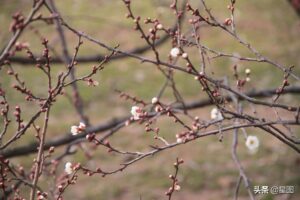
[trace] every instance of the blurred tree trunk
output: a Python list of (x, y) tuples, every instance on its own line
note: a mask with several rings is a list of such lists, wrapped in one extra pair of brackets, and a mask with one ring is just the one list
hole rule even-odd
[(288, 0), (289, 2), (295, 10), (297, 13), (299, 17), (300, 15), (300, 0)]

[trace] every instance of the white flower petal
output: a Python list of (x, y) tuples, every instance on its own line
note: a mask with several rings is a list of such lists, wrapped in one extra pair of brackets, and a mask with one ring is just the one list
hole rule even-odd
[(151, 101), (152, 104), (156, 104), (158, 102), (158, 98), (157, 97), (153, 97)]
[(180, 185), (176, 184), (174, 188), (175, 191), (179, 191), (181, 189)]
[(131, 113), (133, 116), (134, 120), (139, 120), (142, 113), (142, 112), (141, 108), (137, 106), (133, 106), (131, 109)]
[(176, 141), (178, 142), (176, 143), (182, 143), (183, 141), (184, 140), (180, 137), (179, 138), (178, 137)]
[(83, 130), (86, 128), (86, 125), (82, 122), (79, 123), (79, 128)]
[(78, 127), (76, 126), (71, 126), (71, 131), (72, 135), (77, 135), (78, 133)]
[(170, 54), (171, 56), (175, 58), (179, 56), (180, 52), (180, 49), (176, 47), (175, 47), (171, 49)]
[(138, 106), (133, 106), (131, 109), (131, 113), (132, 115), (136, 115), (137, 111), (139, 108)]
[(161, 24), (159, 24), (155, 27), (159, 30), (163, 29), (163, 25)]
[(188, 59), (188, 54), (186, 53), (184, 53), (183, 52), (182, 57), (186, 59), (187, 57)]
[(72, 174), (73, 172), (72, 163), (71, 162), (67, 162), (65, 165), (65, 172), (68, 174)]
[(221, 113), (217, 108), (213, 108), (211, 111), (211, 119), (216, 120), (223, 120), (224, 119)]
[(245, 145), (246, 143), (246, 146), (251, 154), (253, 154), (257, 152), (259, 145), (259, 140), (257, 136), (253, 136), (252, 135), (248, 136)]

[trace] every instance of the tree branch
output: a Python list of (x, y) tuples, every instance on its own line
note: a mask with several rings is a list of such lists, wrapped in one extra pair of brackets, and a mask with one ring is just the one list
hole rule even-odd
[[(52, 146), (56, 147), (67, 144), (81, 138), (84, 138), (87, 134), (92, 133), (100, 133), (111, 129), (117, 126), (122, 124), (124, 125), (126, 121), (131, 117), (129, 115), (124, 117), (116, 118), (104, 123), (91, 127), (87, 129), (85, 134), (81, 134), (79, 135), (73, 136), (69, 133), (65, 133), (64, 136), (56, 138), (45, 143), (44, 148), (45, 150), (50, 148)], [(27, 145), (22, 146), (6, 150), (1, 154), (6, 158), (21, 156), (37, 152), (38, 143), (34, 142)], [(246, 96), (260, 98), (269, 97), (276, 94), (276, 89), (266, 89), (268, 90), (252, 91), (245, 94)], [(204, 99), (206, 100), (197, 101), (189, 103), (185, 105), (185, 109), (189, 110), (203, 107), (215, 104), (209, 99)], [(289, 87), (285, 89), (284, 94), (300, 94), (300, 87)], [(224, 98), (229, 102), (233, 101), (232, 100), (229, 95)], [(181, 104), (173, 107), (179, 109), (183, 109), (183, 106)], [(239, 99), (242, 100), (244, 99)]]

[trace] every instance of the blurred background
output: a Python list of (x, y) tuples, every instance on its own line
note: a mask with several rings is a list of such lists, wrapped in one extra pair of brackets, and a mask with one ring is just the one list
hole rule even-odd
[[(67, 190), (64, 199), (112, 199), (125, 200), (141, 199), (145, 200), (166, 199), (165, 193), (172, 184), (168, 176), (174, 172), (173, 164), (177, 157), (183, 158), (185, 162), (180, 169), (178, 178), (181, 186), (181, 191), (174, 193), (174, 200), (201, 200), (232, 199), (239, 173), (231, 158), (231, 150), (232, 134), (225, 134), (223, 142), (218, 142), (218, 137), (207, 137), (148, 158), (130, 167), (123, 172), (103, 178), (99, 176), (88, 177), (83, 175), (79, 176), (78, 183)], [(238, 34), (264, 55), (286, 66), (295, 65), (295, 73), (299, 74), (300, 56), (300, 18), (287, 0), (256, 0), (246, 1), (238, 0), (236, 6), (236, 21)], [(150, 102), (152, 97), (156, 96), (165, 80), (158, 70), (154, 70), (149, 64), (142, 64), (132, 59), (121, 59), (110, 63), (93, 78), (100, 83), (98, 87), (90, 87), (84, 82), (79, 83), (79, 90), (84, 102), (84, 108), (93, 126), (111, 119), (128, 115), (132, 104), (120, 98), (116, 90), (121, 90)], [(67, 0), (61, 1), (55, 0), (56, 5), (62, 16), (71, 26), (113, 46), (120, 44), (121, 49), (128, 50), (145, 45), (137, 32), (133, 30), (133, 22), (125, 17), (127, 12), (123, 2), (119, 0), (110, 1), (104, 0)], [(295, 200), (300, 198), (300, 160), (299, 155), (271, 136), (255, 129), (248, 129), (248, 134), (256, 135), (260, 138), (261, 146), (258, 153), (252, 156), (248, 153), (244, 144), (244, 138), (240, 137), (240, 144), (238, 150), (241, 161), (253, 185), (281, 186), (291, 185), (296, 187), (295, 194), (288, 198)], [(273, 89), (281, 85), (283, 73), (266, 64), (251, 62), (243, 62), (225, 58), (211, 60), (209, 72), (212, 77), (223, 77), (227, 75), (232, 80), (233, 65), (237, 64), (239, 72), (251, 67), (251, 82), (246, 86), (246, 90), (269, 88)], [(68, 133), (71, 125), (77, 124), (79, 119), (68, 96), (72, 96), (71, 90), (66, 90), (67, 95), (59, 99), (53, 107), (49, 123), (48, 139)], [(134, 151), (147, 151), (150, 144), (159, 144), (151, 134), (145, 133), (144, 126), (135, 124), (120, 131), (110, 139), (112, 144), (121, 148)], [(171, 27), (175, 24), (174, 15), (169, 8), (171, 0), (132, 0), (133, 11), (143, 19), (149, 17), (159, 19), (164, 26)], [(48, 25), (42, 22), (36, 22), (23, 34), (19, 41), (29, 43), (31, 49), (36, 55), (40, 55), (43, 48), (40, 37), (46, 37), (57, 54), (61, 53), (60, 41), (54, 25)], [(202, 43), (210, 48), (243, 56), (252, 56), (247, 50), (225, 33), (217, 29), (203, 26), (200, 30)], [(128, 158), (108, 154), (104, 148), (100, 147), (95, 151), (86, 143), (82, 148), (89, 149), (92, 159), (87, 158), (83, 150), (78, 148), (76, 155), (65, 157), (64, 161), (79, 162), (92, 168), (99, 166), (109, 169), (116, 168)], [(4, 47), (11, 35), (8, 30), (14, 13), (20, 10), (26, 17), (31, 7), (31, 0), (0, 0), (0, 48)], [(14, 67), (26, 84), (34, 93), (43, 95), (47, 86), (41, 71), (29, 64), (14, 63)], [(179, 90), (187, 102), (206, 98), (199, 85), (189, 76), (176, 72), (175, 77)], [(14, 105), (20, 105), (25, 120), (39, 109), (35, 104), (24, 101), (24, 97), (13, 90), (7, 90), (9, 101)], [(206, 2), (215, 16), (221, 21), (231, 16), (227, 6), (230, 1), (210, 0)], [(175, 136), (182, 128), (176, 125), (168, 118), (162, 118), (157, 122), (164, 137), (171, 141), (175, 141)], [(85, 40), (79, 52), (80, 56), (109, 53), (103, 49)], [(16, 81), (6, 74), (6, 70), (0, 70), (0, 81), (3, 88), (10, 88)], [(20, 164), (29, 169), (35, 155), (11, 159), (16, 165)], [(79, 63), (76, 67), (77, 76), (87, 74), (95, 63)], [(209, 120), (211, 107), (207, 107), (190, 112), (203, 120)], [(75, 35), (66, 30), (69, 51), (73, 54), (77, 39)], [(162, 58), (167, 59), (171, 46), (170, 40), (159, 47)], [(19, 146), (34, 140), (34, 131), (30, 130), (15, 146)], [(299, 106), (300, 95), (286, 96), (281, 101)], [(52, 64), (51, 68), (54, 75), (66, 70), (64, 64)], [(282, 195), (260, 195), (259, 199), (270, 200), (287, 198)], [(200, 63), (197, 51), (186, 49), (195, 63)], [(47, 176), (41, 176), (40, 185), (46, 189), (51, 184)], [(165, 102), (174, 102), (171, 89), (162, 97)], [(258, 106), (256, 111), (262, 116), (272, 118), (269, 113)], [(183, 27), (183, 32), (187, 32), (190, 28), (188, 20), (191, 15), (187, 15)], [(246, 190), (241, 186), (240, 199), (248, 199)], [(191, 4), (201, 10), (200, 1), (191, 0)], [(61, 174), (65, 163), (60, 163), (59, 168)], [(153, 57), (152, 52), (147, 52), (144, 56)], [(48, 16), (48, 12), (43, 8), (42, 13)], [(16, 56), (26, 56), (24, 52)], [(56, 150), (57, 155), (63, 148)], [(143, 27), (148, 31), (149, 25)], [(14, 133), (12, 127), (9, 133)]]

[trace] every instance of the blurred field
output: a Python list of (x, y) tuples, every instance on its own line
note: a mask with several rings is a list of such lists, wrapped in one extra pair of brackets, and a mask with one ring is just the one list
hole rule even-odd
[[(166, 199), (164, 195), (171, 183), (167, 176), (173, 172), (173, 163), (178, 156), (186, 161), (179, 172), (179, 179), (183, 190), (174, 194), (174, 200), (201, 200), (232, 199), (235, 186), (239, 174), (231, 159), (230, 148), (232, 139), (231, 134), (225, 134), (223, 143), (218, 142), (218, 137), (205, 138), (154, 156), (130, 167), (122, 173), (104, 178), (98, 176), (90, 177), (80, 176), (77, 185), (69, 188), (65, 194), (65, 199), (111, 199), (126, 200), (141, 199), (145, 200)], [(237, 2), (236, 21), (239, 34), (248, 41), (264, 55), (280, 63), (297, 66), (296, 73), (300, 74), (300, 39), (300, 19), (285, 0), (261, 0), (241, 1)], [(112, 118), (129, 114), (131, 104), (119, 98), (114, 89), (122, 90), (139, 97), (149, 102), (156, 95), (164, 81), (163, 76), (149, 65), (140, 63), (130, 58), (109, 63), (103, 71), (94, 77), (101, 84), (95, 88), (89, 87), (84, 83), (79, 84), (80, 92), (84, 99), (86, 111), (93, 125), (101, 123)], [(112, 45), (120, 44), (120, 49), (130, 49), (144, 43), (132, 29), (132, 22), (125, 18), (126, 11), (121, 1), (90, 0), (88, 1), (66, 0), (57, 2), (57, 7), (68, 22), (74, 27)], [(296, 185), (296, 192), (291, 199), (295, 200), (300, 198), (300, 175), (299, 171), (300, 159), (296, 153), (269, 135), (250, 128), (248, 134), (257, 135), (261, 140), (261, 147), (257, 155), (249, 155), (244, 145), (244, 138), (240, 137), (239, 155), (247, 173), (254, 185)], [(79, 119), (68, 99), (63, 97), (53, 106), (47, 138), (51, 138), (68, 132), (70, 126), (77, 123)], [(149, 144), (159, 143), (153, 139), (152, 135), (145, 133), (142, 125), (135, 126), (123, 129), (110, 139), (111, 143), (123, 149), (136, 150), (147, 150)], [(165, 0), (133, 0), (134, 12), (143, 18), (149, 17), (157, 17), (165, 24), (173, 25), (173, 15), (168, 8), (171, 1)], [(281, 72), (265, 64), (238, 62), (241, 71), (248, 67), (252, 70), (252, 85), (247, 86), (249, 90), (256, 84), (260, 86), (274, 88), (280, 86), (282, 79)], [(248, 51), (219, 30), (202, 28), (202, 42), (209, 47), (231, 53), (238, 52), (242, 55), (252, 56)], [(0, 8), (0, 43), (1, 49), (9, 37), (8, 29), (12, 14), (20, 9), (25, 15), (31, 6), (30, 0), (2, 0)], [(123, 158), (108, 154), (102, 147), (93, 152), (93, 161), (88, 161), (80, 149), (73, 157), (66, 157), (65, 161), (80, 162), (93, 168), (100, 165), (109, 168), (116, 168)], [(46, 86), (41, 72), (33, 67), (14, 64), (15, 68), (26, 83), (36, 94), (43, 94), (43, 90)], [(177, 73), (178, 87), (187, 101), (206, 98), (201, 89), (189, 76)], [(232, 71), (232, 61), (228, 59), (218, 59), (211, 62), (210, 73), (216, 77), (222, 77)], [(50, 42), (57, 52), (61, 52), (59, 39), (54, 26), (47, 26), (39, 22), (34, 25)], [(24, 118), (33, 114), (38, 108), (25, 102), (21, 96), (12, 91), (7, 91), (10, 101), (23, 107)], [(175, 140), (175, 134), (181, 131), (181, 126), (174, 126), (168, 118), (158, 121), (163, 136), (171, 140)], [(221, 21), (230, 15), (226, 7), (229, 1), (210, 0), (207, 4)], [(34, 53), (40, 54), (42, 48), (38, 37), (33, 37), (33, 32), (29, 31), (21, 37), (20, 41), (28, 41)], [(98, 52), (105, 53), (102, 49), (85, 41), (79, 55), (94, 54)], [(14, 80), (6, 75), (3, 69), (0, 73), (0, 82), (4, 88), (13, 84)], [(192, 111), (202, 119), (209, 119), (211, 107)], [(84, 64), (77, 65), (77, 74), (81, 75), (89, 72), (94, 63)], [(33, 156), (15, 159), (13, 163), (19, 163), (27, 167), (31, 165)], [(158, 49), (166, 60), (172, 44), (168, 42)], [(70, 52), (78, 39), (67, 31)], [(283, 98), (284, 101), (299, 105), (300, 96), (291, 96), (294, 98)], [(264, 195), (259, 198), (265, 200), (284, 199), (283, 196)], [(65, 68), (61, 65), (51, 65), (53, 74), (57, 74)], [(34, 140), (33, 133), (29, 131), (21, 141), (26, 142)], [(173, 102), (172, 91), (168, 90), (164, 98), (165, 102)], [(241, 199), (247, 199), (247, 191), (241, 186)], [(41, 177), (41, 185), (47, 187), (47, 177)], [(188, 55), (195, 55), (194, 62), (199, 62), (196, 52), (191, 51)], [(198, 5), (200, 1), (192, 0), (192, 5)], [(257, 107), (258, 112), (269, 114)], [(150, 58), (152, 53), (146, 53)], [(62, 172), (63, 162), (60, 167)]]

